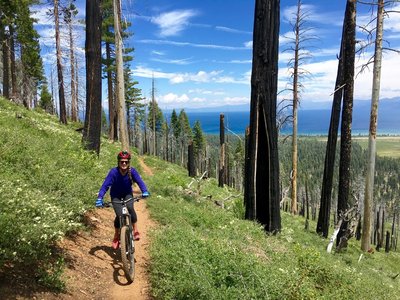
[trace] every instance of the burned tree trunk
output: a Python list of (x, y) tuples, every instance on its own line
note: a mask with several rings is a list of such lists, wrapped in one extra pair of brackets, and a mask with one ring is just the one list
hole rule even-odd
[(396, 218), (396, 212), (394, 212), (393, 215), (392, 227), (391, 232), (391, 248), (394, 249), (395, 249), (395, 244), (396, 244), (395, 242), (396, 238), (395, 240), (396, 235), (395, 232), (396, 234), (395, 226), (396, 222), (395, 224)]
[[(346, 212), (349, 207), (350, 183), (351, 142), (351, 132), (353, 108), (354, 80), (355, 52), (356, 17), (356, 0), (348, 0), (346, 10), (346, 18), (344, 48), (345, 55), (344, 58), (344, 81), (343, 102), (341, 126), (341, 135), (339, 173), (338, 202), (338, 216)], [(347, 222), (343, 222), (341, 230), (338, 236), (338, 243), (342, 236), (348, 230), (347, 226), (348, 226)]]
[(194, 150), (193, 141), (189, 141), (188, 148), (188, 174), (190, 177), (194, 177), (196, 176), (196, 172), (194, 160)]
[(58, 10), (59, 6), (59, 1), (57, 0), (54, 3), (54, 10), (55, 26), (56, 48), (57, 66), (58, 86), (59, 106), (60, 122), (67, 125), (67, 119), (66, 104), (64, 88), (63, 67), (62, 62), (61, 41), (60, 37), (59, 14)]
[(265, 226), (265, 230), (276, 233), (281, 229), (279, 181), (278, 135), (276, 121), (277, 91), (278, 65), (279, 23), (280, 9), (278, 0), (256, 0), (253, 37), (253, 58), (251, 84), (250, 129), (248, 147), (246, 155), (245, 193), (246, 219), (257, 220)]
[(386, 231), (386, 236), (385, 249), (385, 253), (389, 253), (390, 249), (390, 232), (388, 231)]
[(224, 114), (220, 114), (220, 149), (219, 164), (218, 185), (219, 187), (223, 187), (226, 182), (226, 178), (225, 157), (225, 135), (224, 118)]
[(321, 193), (320, 208), (319, 212), (316, 232), (327, 238), (329, 230), (330, 220), (331, 201), (333, 181), (334, 167), (337, 142), (339, 123), (343, 91), (342, 87), (343, 77), (343, 48), (344, 30), (343, 28), (342, 39), (342, 45), (340, 51), (337, 74), (335, 86), (335, 90), (333, 99), (329, 131), (325, 157), (324, 172)]

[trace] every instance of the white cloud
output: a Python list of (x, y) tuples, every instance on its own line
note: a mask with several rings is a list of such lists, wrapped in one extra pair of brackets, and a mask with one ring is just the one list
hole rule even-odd
[(166, 54), (162, 51), (158, 51), (155, 50), (151, 51), (152, 54), (160, 56), (164, 56)]
[(398, 6), (392, 9), (398, 11), (396, 12), (389, 13), (388, 18), (387, 16), (384, 20), (384, 26), (385, 30), (388, 30), (392, 32), (396, 32), (396, 33), (400, 32), (400, 14), (397, 12), (400, 11), (400, 5), (396, 5)]
[[(301, 82), (304, 87), (301, 98), (307, 102), (318, 102), (331, 101), (334, 89), (338, 63), (337, 58), (316, 63), (309, 63), (303, 67), (310, 72), (311, 76), (303, 79)], [(385, 53), (382, 64), (381, 84), (380, 93), (380, 98), (387, 98), (398, 97), (400, 94), (400, 88), (398, 84), (398, 79), (400, 76), (400, 61), (398, 53)], [(359, 100), (370, 100), (372, 91), (372, 64), (371, 69), (367, 70), (363, 73), (358, 75), (355, 80), (354, 95), (354, 99)], [(282, 89), (287, 85), (287, 69), (282, 67), (279, 71), (279, 88)], [(368, 53), (356, 61), (356, 75), (361, 65), (366, 63), (368, 59)]]
[[(385, 10), (387, 12), (384, 16), (383, 27), (384, 25), (384, 39), (390, 38), (399, 39), (398, 33), (400, 33), (400, 14), (398, 13), (400, 10), (400, 3), (395, 5), (386, 7)], [(373, 32), (375, 35), (376, 21), (376, 16), (377, 10), (375, 6), (371, 16), (371, 12), (357, 15), (357, 22), (360, 26), (364, 27), (368, 30)], [(368, 33), (364, 33), (365, 35)]]
[(226, 92), (218, 90), (217, 91), (213, 90), (195, 89), (191, 89), (187, 92), (190, 94), (198, 94), (209, 95), (220, 96), (226, 94)]
[(150, 60), (154, 61), (168, 64), (183, 65), (188, 65), (192, 63), (191, 58), (179, 59), (167, 59), (153, 58)]
[(159, 26), (160, 30), (160, 36), (165, 37), (178, 35), (187, 27), (189, 23), (189, 19), (199, 14), (193, 10), (177, 10), (172, 12), (163, 13), (158, 16), (151, 19), (152, 22)]
[(193, 95), (191, 97), (184, 93), (180, 95), (174, 93), (170, 93), (157, 97), (158, 104), (162, 109), (175, 107), (182, 108), (182, 107), (189, 108), (199, 108), (204, 107), (205, 103), (209, 107), (213, 107), (235, 105), (249, 104), (249, 97), (227, 97), (221, 98), (217, 96), (213, 97), (218, 93), (211, 92), (212, 95), (203, 96), (199, 96)]
[(197, 104), (202, 104), (207, 102), (208, 100), (207, 98), (193, 97), (195, 98), (191, 99), (191, 101)]
[(252, 60), (251, 59), (247, 59), (245, 60), (233, 60), (229, 61), (229, 63), (236, 64), (247, 64), (252, 63)]
[(54, 25), (54, 21), (52, 17), (48, 15), (49, 9), (53, 8), (49, 5), (50, 6), (44, 5), (35, 5), (37, 6), (33, 6), (31, 10), (31, 17), (37, 20), (37, 24), (40, 25)]
[(253, 41), (251, 40), (252, 41), (248, 41), (244, 43), (244, 47), (248, 49), (252, 49), (253, 47)]
[(40, 36), (40, 44), (46, 47), (54, 48), (55, 46), (55, 34), (54, 27), (48, 26), (41, 26), (36, 28), (37, 31)]
[(174, 103), (174, 104), (178, 104), (187, 103), (190, 99), (186, 94), (178, 95), (172, 93), (168, 93), (168, 94), (162, 96), (158, 98), (159, 103), (162, 104), (166, 105)]
[(249, 97), (225, 97), (224, 99), (224, 103), (228, 105), (232, 105), (247, 104), (249, 103)]
[(231, 28), (230, 28), (223, 26), (216, 26), (215, 28), (218, 30), (231, 33), (250, 34), (252, 34), (252, 32), (239, 30)]
[[(314, 5), (304, 4), (303, 2), (302, 7), (302, 13), (306, 15), (307, 22), (313, 22), (323, 24), (333, 25), (338, 26), (342, 26), (342, 21), (339, 17), (339, 20), (336, 12), (328, 12), (322, 13), (320, 8)], [(284, 8), (282, 13), (282, 17), (285, 22), (293, 22), (297, 9), (297, 5)]]
[(246, 50), (250, 48), (246, 46), (242, 47), (228, 46), (223, 45), (207, 44), (199, 44), (187, 42), (179, 42), (167, 40), (158, 40), (144, 39), (142, 40), (138, 40), (137, 42), (146, 44), (165, 45), (170, 45), (183, 47), (190, 46), (188, 47), (203, 48), (213, 49), (228, 50)]
[[(400, 88), (398, 84), (398, 78), (400, 78), (400, 63), (399, 54), (395, 53), (385, 53), (383, 57), (382, 62), (380, 88), (380, 98), (387, 98), (398, 97), (400, 94)], [(363, 73), (357, 77), (355, 85), (355, 99), (370, 99), (372, 92), (372, 66), (370, 71)], [(367, 59), (366, 58), (361, 61), (357, 64), (365, 63)]]
[(132, 70), (134, 76), (142, 77), (147, 78), (157, 78), (168, 79), (171, 84), (178, 84), (187, 82), (206, 83), (226, 83), (245, 84), (249, 84), (248, 72), (244, 74), (243, 78), (238, 79), (228, 76), (222, 75), (224, 70), (216, 70), (208, 72), (200, 70), (196, 73), (169, 73), (157, 71), (140, 66), (137, 66), (136, 69)]

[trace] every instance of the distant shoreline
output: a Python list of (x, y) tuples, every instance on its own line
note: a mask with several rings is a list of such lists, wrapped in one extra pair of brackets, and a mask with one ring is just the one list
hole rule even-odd
[[(330, 111), (310, 111), (299, 112), (298, 127), (298, 136), (328, 136), (330, 115)], [(200, 113), (188, 113), (188, 117), (192, 127), (196, 121), (199, 121), (202, 129), (205, 134), (219, 134), (220, 126), (220, 114), (213, 112), (204, 112)], [(249, 114), (242, 112), (230, 112), (225, 114), (224, 120), (225, 132), (227, 134), (231, 133), (240, 135), (244, 135), (246, 129), (249, 125)], [(396, 108), (391, 108), (390, 111), (386, 110), (386, 113), (381, 116), (377, 128), (378, 136), (400, 136), (400, 120), (394, 112)], [(368, 136), (369, 132), (369, 118), (365, 115), (355, 114), (351, 128), (353, 137), (359, 137)], [(280, 130), (280, 135), (289, 135), (293, 132), (289, 123)], [(340, 135), (340, 127), (338, 132)]]
[[(301, 138), (307, 137), (312, 138), (327, 138), (328, 136), (329, 135), (319, 134), (298, 134), (298, 137)], [(377, 134), (377, 138), (384, 139), (399, 138), (400, 140), (400, 134)], [(369, 138), (369, 135), (363, 135), (365, 134), (360, 135), (358, 134), (356, 135), (352, 135), (352, 139), (365, 139)], [(243, 136), (245, 135), (243, 133), (237, 134), (239, 133), (233, 133), (225, 131), (225, 135), (229, 135), (236, 136), (234, 135)], [(204, 134), (206, 135), (215, 136), (219, 136), (219, 133), (209, 133), (205, 132)], [(287, 134), (280, 134), (279, 137), (283, 137), (288, 135)], [(340, 137), (340, 136), (341, 135), (337, 136)]]

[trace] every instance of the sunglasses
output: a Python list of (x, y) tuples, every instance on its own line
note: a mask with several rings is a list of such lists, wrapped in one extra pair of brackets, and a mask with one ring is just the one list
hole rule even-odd
[(122, 164), (129, 164), (129, 161), (118, 161)]

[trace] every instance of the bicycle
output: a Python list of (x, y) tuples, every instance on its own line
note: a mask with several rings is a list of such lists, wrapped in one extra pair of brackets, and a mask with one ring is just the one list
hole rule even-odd
[(114, 202), (122, 205), (122, 215), (120, 218), (120, 250), (121, 258), (125, 275), (129, 283), (133, 283), (135, 272), (135, 261), (134, 257), (135, 249), (133, 234), (133, 226), (131, 220), (131, 216), (128, 210), (127, 205), (130, 201), (137, 202), (143, 197), (132, 197), (126, 200), (122, 199), (117, 201), (115, 200), (112, 202), (107, 202), (102, 205), (105, 207), (111, 207)]

